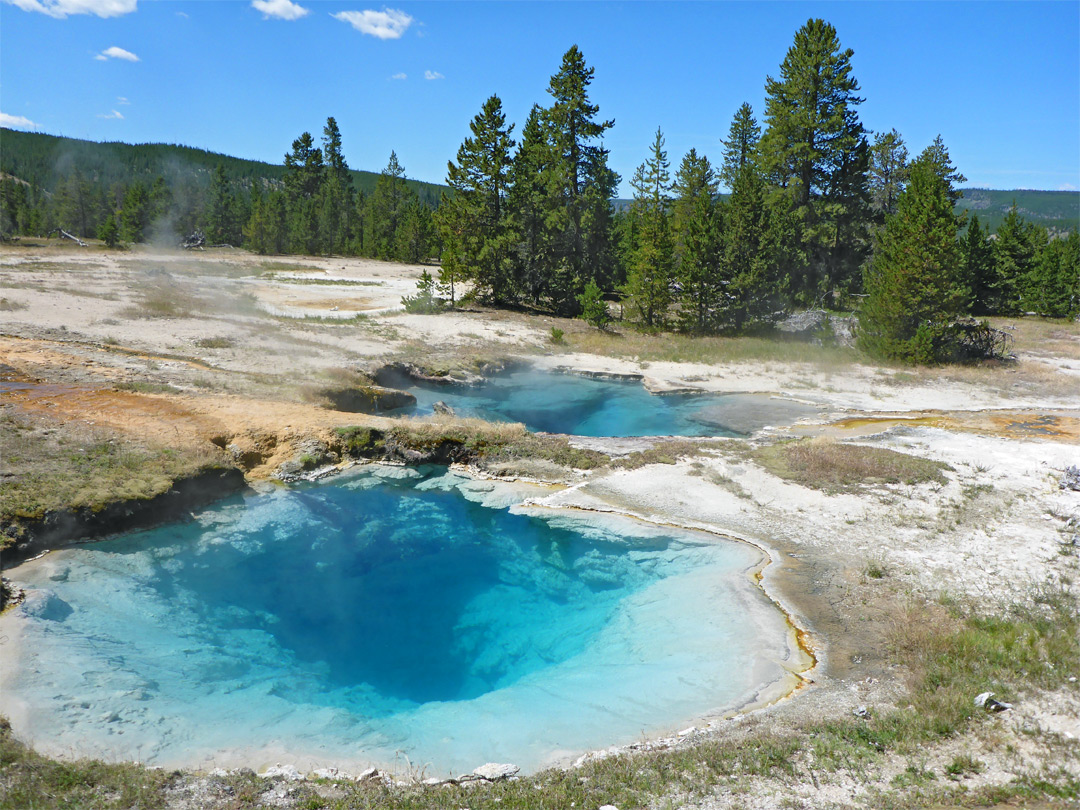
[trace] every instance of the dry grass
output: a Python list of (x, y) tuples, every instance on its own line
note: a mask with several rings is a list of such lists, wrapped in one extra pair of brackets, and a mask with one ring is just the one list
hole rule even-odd
[(186, 287), (167, 277), (159, 277), (139, 285), (139, 303), (124, 308), (120, 313), (125, 317), (136, 319), (165, 318), (178, 318), (187, 317), (193, 314), (206, 311), (206, 305)]
[(595, 329), (567, 328), (564, 339), (573, 350), (592, 354), (630, 358), (652, 362), (687, 362), (711, 364), (722, 363), (764, 362), (808, 363), (820, 366), (837, 368), (854, 364), (862, 358), (856, 350), (841, 347), (819, 346), (808, 343), (764, 337), (743, 337), (735, 338), (711, 336), (701, 337), (669, 333), (650, 335), (629, 330), (619, 331), (602, 331)]
[(773, 474), (804, 486), (829, 492), (853, 491), (869, 485), (902, 483), (908, 485), (930, 482), (944, 483), (943, 471), (952, 468), (946, 464), (882, 448), (840, 443), (828, 437), (779, 443), (760, 448), (753, 453), (754, 459)]
[(988, 319), (993, 327), (1008, 332), (1013, 338), (1013, 349), (1015, 353), (1037, 352), (1050, 354), (1073, 359), (1080, 359), (1080, 322), (1036, 317), (1014, 318), (995, 318)]
[(659, 442), (646, 450), (634, 452), (622, 457), (614, 459), (611, 463), (612, 468), (631, 469), (637, 469), (644, 466), (657, 463), (666, 464), (675, 464), (678, 460), (691, 457), (700, 456), (708, 447), (715, 446), (716, 442), (706, 442), (687, 439), (672, 439)]
[(211, 349), (222, 349), (234, 347), (235, 342), (232, 338), (226, 337), (211, 337), (209, 338), (204, 338), (194, 341), (195, 345), (200, 348)]

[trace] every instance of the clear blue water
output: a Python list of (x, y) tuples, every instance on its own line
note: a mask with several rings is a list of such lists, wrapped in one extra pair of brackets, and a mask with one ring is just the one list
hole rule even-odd
[(264, 765), (288, 761), (300, 767), (427, 764), (429, 775), (466, 771), (492, 759), (534, 768), (595, 748), (640, 739), (641, 734), (677, 729), (697, 716), (746, 703), (762, 685), (783, 677), (788, 641), (785, 620), (744, 575), (760, 556), (748, 546), (608, 517), (508, 509), (505, 489), (443, 472), (374, 468), (318, 486), (276, 491), (223, 503), (189, 522), (52, 554), (11, 572), (31, 595), (4, 629), (18, 639), (4, 657), (20, 666), (5, 670), (0, 707), (39, 748), (174, 765)]
[(491, 421), (521, 422), (530, 430), (586, 436), (741, 436), (779, 420), (792, 420), (817, 410), (794, 403), (783, 403), (756, 396), (694, 393), (651, 395), (640, 381), (604, 379), (525, 367), (494, 376), (478, 386), (452, 386), (418, 383), (403, 377), (395, 383), (416, 395), (417, 405), (394, 413), (423, 415), (431, 413), (434, 402), (442, 400), (461, 416), (479, 417)]

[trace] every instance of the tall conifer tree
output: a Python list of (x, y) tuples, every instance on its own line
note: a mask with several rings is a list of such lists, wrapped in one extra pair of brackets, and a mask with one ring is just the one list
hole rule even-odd
[(982, 228), (977, 215), (972, 215), (961, 243), (961, 251), (965, 280), (970, 292), (970, 311), (979, 315), (992, 314), (995, 300), (996, 278), (994, 270), (993, 249), (987, 234)]
[(671, 203), (670, 192), (671, 188), (669, 166), (662, 133), (658, 128), (649, 159), (638, 167), (631, 181), (635, 193), (630, 215), (636, 220), (636, 239), (631, 249), (627, 280), (624, 293), (632, 308), (636, 310), (641, 321), (647, 328), (664, 326), (671, 301), (672, 283), (673, 248), (668, 211)]
[(895, 128), (889, 132), (875, 134), (871, 151), (869, 183), (871, 192), (871, 206), (875, 214), (883, 221), (884, 217), (895, 213), (897, 201), (906, 184), (908, 172), (908, 150), (900, 134)]
[(754, 160), (760, 137), (760, 127), (754, 117), (751, 105), (744, 102), (737, 111), (730, 126), (728, 139), (722, 141), (725, 147), (720, 175), (720, 179), (730, 190), (734, 185), (735, 181), (742, 168)]
[(558, 208), (550, 207), (547, 225), (553, 242), (548, 290), (552, 305), (557, 312), (570, 315), (579, 306), (576, 297), (588, 279), (607, 280), (611, 275), (613, 259), (611, 199), (619, 178), (607, 165), (608, 152), (598, 141), (615, 122), (598, 120), (599, 107), (589, 101), (588, 89), (593, 79), (594, 69), (588, 66), (576, 44), (565, 53), (559, 72), (551, 77), (548, 92), (552, 97), (552, 105), (544, 111), (545, 128), (553, 153), (547, 192), (561, 201)]
[(522, 141), (511, 165), (509, 176), (510, 184), (508, 201), (512, 242), (513, 272), (517, 294), (537, 306), (548, 295), (555, 259), (555, 224), (561, 213), (560, 199), (557, 191), (559, 178), (554, 169), (556, 155), (548, 140), (542, 109), (534, 104), (522, 130)]
[(809, 262), (805, 277), (798, 280), (797, 293), (804, 302), (813, 302), (832, 289), (852, 284), (869, 247), (863, 232), (868, 220), (866, 176), (869, 158), (864, 131), (855, 109), (864, 100), (856, 94), (860, 88), (852, 73), (852, 49), (841, 49), (835, 28), (821, 19), (810, 19), (799, 31), (781, 66), (779, 79), (767, 77), (766, 128), (759, 147), (761, 167), (768, 182), (785, 193), (799, 220)]
[(1020, 215), (1014, 202), (996, 232), (996, 238), (993, 243), (994, 289), (991, 310), (994, 314), (1016, 314), (1020, 312), (1022, 297), (1028, 276), (1035, 267), (1037, 256), (1046, 239), (1045, 233), (1039, 234), (1038, 229)]
[(700, 334), (714, 330), (720, 292), (721, 220), (717, 194), (717, 180), (708, 158), (691, 149), (684, 157), (675, 178), (672, 223), (674, 238), (674, 273), (679, 289), (679, 323), (683, 330)]
[(888, 218), (879, 238), (880, 245), (866, 276), (867, 297), (859, 314), (860, 344), (876, 356), (913, 363), (935, 363), (948, 359), (951, 353), (950, 328), (952, 320), (963, 311), (969, 294), (963, 282), (957, 238), (957, 224), (948, 184), (931, 157), (924, 153), (912, 166), (908, 188), (899, 197), (896, 214)]
[(457, 163), (448, 162), (447, 182), (454, 194), (444, 199), (436, 214), (437, 226), (444, 239), (444, 266), (447, 262), (459, 264), (461, 274), (474, 282), (476, 292), (496, 304), (510, 303), (515, 296), (511, 267), (511, 241), (506, 204), (511, 158), (513, 125), (507, 126), (500, 99), (493, 94), (485, 103), (481, 111), (470, 124), (472, 135), (464, 141), (457, 153)]

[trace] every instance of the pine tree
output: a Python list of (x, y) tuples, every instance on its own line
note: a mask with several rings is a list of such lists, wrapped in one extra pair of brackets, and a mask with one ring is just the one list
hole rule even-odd
[(554, 224), (561, 213), (558, 195), (552, 190), (557, 179), (553, 169), (555, 154), (548, 140), (541, 108), (534, 104), (523, 128), (521, 144), (512, 162), (509, 175), (510, 184), (508, 200), (514, 285), (517, 297), (529, 300), (536, 307), (547, 296), (554, 270)]
[(91, 237), (96, 229), (92, 213), (91, 186), (76, 165), (71, 175), (59, 186), (56, 203), (56, 218), (60, 227), (82, 237)]
[(106, 218), (98, 230), (97, 237), (105, 243), (109, 248), (115, 248), (119, 243), (120, 231), (114, 214), (110, 213)]
[(753, 114), (751, 105), (744, 102), (737, 111), (730, 126), (728, 139), (722, 141), (725, 147), (720, 175), (720, 179), (727, 188), (732, 188), (739, 173), (747, 164), (753, 161), (760, 137), (760, 127)]
[(121, 237), (125, 242), (134, 243), (143, 241), (145, 236), (150, 217), (150, 197), (146, 186), (139, 180), (130, 185), (124, 195), (121, 213)]
[(395, 235), (395, 247), (394, 256), (400, 260), (414, 263), (418, 263), (428, 258), (433, 227), (431, 210), (413, 194), (406, 203), (404, 212)]
[(871, 208), (882, 222), (885, 216), (895, 214), (898, 197), (906, 186), (908, 171), (908, 151), (900, 134), (895, 128), (889, 132), (875, 134), (873, 145), (870, 151), (870, 162), (869, 183), (871, 194)]
[(22, 229), (25, 224), (28, 206), (28, 190), (25, 184), (14, 178), (0, 177), (0, 232), (5, 238), (13, 234), (27, 232)]
[(996, 275), (994, 267), (992, 243), (981, 226), (977, 216), (972, 214), (961, 244), (961, 252), (965, 283), (970, 291), (970, 312), (979, 315), (987, 315), (992, 313), (996, 296)]
[(402, 297), (402, 302), (406, 311), (412, 313), (431, 313), (439, 310), (441, 303), (436, 296), (436, 284), (430, 273), (425, 269), (417, 283), (417, 293), (413, 296)]
[(852, 49), (841, 50), (834, 27), (820, 19), (810, 19), (799, 31), (781, 66), (781, 79), (766, 78), (766, 129), (759, 146), (761, 167), (768, 182), (786, 195), (799, 220), (809, 263), (796, 291), (803, 302), (813, 301), (837, 286), (851, 285), (869, 247), (862, 234), (868, 217), (866, 177), (869, 158), (864, 131), (855, 109), (864, 100), (857, 95), (860, 86), (851, 74)]
[(355, 204), (351, 173), (342, 152), (341, 134), (335, 118), (329, 116), (323, 130), (322, 151), (324, 171), (319, 193), (319, 233), (321, 246), (326, 253), (341, 253), (346, 251), (352, 236), (352, 223)]
[(274, 191), (264, 197), (256, 197), (253, 202), (251, 215), (243, 230), (245, 246), (261, 255), (285, 253), (287, 234), (287, 206), (283, 192)]
[(590, 280), (586, 285), (582, 293), (577, 297), (581, 312), (580, 317), (590, 324), (601, 330), (605, 329), (610, 322), (611, 318), (607, 303), (602, 296), (602, 292), (594, 280)]
[(1021, 217), (1014, 203), (996, 231), (996, 238), (993, 244), (993, 259), (995, 278), (990, 309), (993, 314), (1010, 315), (1020, 313), (1022, 294), (1028, 277), (1035, 267), (1036, 257), (1045, 240), (1045, 233), (1041, 239), (1036, 227)]
[(708, 158), (697, 154), (692, 148), (684, 157), (676, 175), (674, 187), (675, 197), (672, 208), (672, 227), (674, 239), (674, 273), (679, 289), (679, 323), (683, 330), (700, 334), (716, 329), (716, 311), (721, 293), (720, 282), (721, 241), (722, 235), (720, 212), (717, 197), (717, 180)]
[(319, 252), (320, 245), (317, 197), (323, 178), (323, 157), (321, 149), (315, 147), (310, 133), (305, 132), (292, 143), (292, 151), (285, 155), (285, 173), (283, 179), (287, 215), (287, 232), (286, 243), (290, 252), (313, 254)]
[(912, 164), (908, 188), (899, 196), (896, 214), (887, 218), (876, 255), (866, 275), (867, 297), (859, 315), (859, 341), (872, 355), (912, 363), (936, 363), (949, 359), (952, 353), (950, 325), (953, 319), (963, 311), (968, 295), (961, 276), (957, 226), (948, 184), (931, 159), (923, 155)]
[(236, 202), (227, 180), (223, 163), (218, 163), (214, 171), (207, 199), (204, 216), (206, 237), (210, 243), (239, 244), (239, 221)]
[(939, 134), (920, 156), (930, 162), (936, 172), (947, 184), (949, 198), (954, 204), (963, 197), (963, 192), (956, 185), (966, 182), (967, 178), (952, 165), (948, 150), (945, 146), (941, 135)]
[(1080, 233), (1073, 229), (1067, 237), (1050, 240), (1040, 253), (1029, 276), (1027, 287), (1028, 292), (1024, 299), (1025, 307), (1045, 317), (1075, 319), (1080, 313)]
[(662, 132), (658, 129), (651, 150), (651, 157), (638, 167), (631, 181), (635, 193), (630, 215), (637, 220), (637, 237), (630, 256), (627, 281), (624, 290), (624, 295), (644, 325), (649, 328), (662, 327), (665, 323), (672, 296), (672, 266), (673, 254), (669, 214), (671, 185), (669, 167)]
[(785, 204), (769, 205), (764, 181), (753, 165), (747, 164), (738, 174), (724, 210), (723, 252), (716, 317), (718, 325), (725, 330), (738, 334), (763, 323), (780, 307), (780, 299), (785, 285), (780, 276), (781, 263), (785, 256), (786, 242), (792, 236), (783, 229), (790, 215)]
[(473, 280), (475, 293), (497, 305), (511, 302), (515, 296), (512, 273), (510, 228), (506, 200), (511, 162), (510, 154), (515, 144), (510, 136), (514, 125), (507, 126), (499, 98), (493, 94), (485, 103), (481, 111), (470, 124), (472, 137), (467, 138), (458, 150), (456, 163), (448, 162), (447, 183), (454, 193), (443, 201), (436, 213), (437, 227), (446, 244), (453, 244), (443, 259), (459, 265), (461, 274)]
[(551, 238), (552, 254), (549, 265), (548, 293), (555, 312), (569, 314), (577, 308), (576, 295), (588, 279), (610, 280), (613, 268), (612, 220), (610, 202), (619, 177), (607, 167), (608, 150), (596, 143), (615, 122), (596, 120), (600, 108), (589, 101), (588, 90), (595, 69), (587, 67), (583, 56), (575, 44), (566, 52), (559, 71), (551, 78), (548, 90), (553, 99), (552, 106), (544, 111), (544, 127), (553, 151), (546, 191), (561, 203), (558, 207), (550, 206), (545, 224)]
[(290, 204), (299, 199), (312, 199), (316, 195), (322, 179), (323, 163), (322, 151), (314, 145), (311, 133), (303, 132), (300, 137), (293, 141), (292, 150), (284, 156), (285, 171), (283, 181), (287, 197)]
[(396, 152), (392, 151), (387, 166), (381, 173), (377, 180), (374, 192), (371, 198), (371, 225), (373, 236), (373, 249), (372, 254), (381, 259), (396, 259), (397, 230), (405, 213), (410, 194), (410, 190), (405, 180), (405, 172), (398, 160)]

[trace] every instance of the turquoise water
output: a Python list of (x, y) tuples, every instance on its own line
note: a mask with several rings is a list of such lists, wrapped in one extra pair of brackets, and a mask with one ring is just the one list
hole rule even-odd
[(301, 767), (426, 766), (428, 775), (467, 771), (487, 761), (512, 761), (529, 770), (590, 750), (681, 727), (698, 716), (751, 701), (761, 686), (782, 677), (787, 653), (786, 621), (744, 575), (761, 556), (748, 546), (615, 518), (508, 509), (505, 490), (441, 471), (374, 468), (321, 485), (232, 499), (193, 521), (50, 555), (11, 572), (32, 593), (15, 618), (19, 668), (5, 670), (0, 708), (38, 748), (168, 765), (225, 766), (291, 762)]
[(417, 383), (407, 378), (390, 381), (416, 395), (417, 405), (397, 412), (421, 415), (431, 413), (433, 403), (442, 399), (459, 415), (477, 417), (493, 421), (523, 422), (529, 430), (587, 436), (742, 436), (778, 420), (790, 420), (817, 411), (813, 408), (755, 397), (695, 393), (651, 395), (640, 381), (602, 379), (579, 375), (524, 368), (493, 376), (478, 386), (452, 386)]

